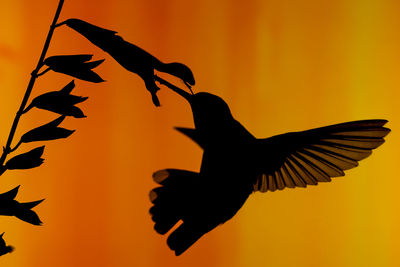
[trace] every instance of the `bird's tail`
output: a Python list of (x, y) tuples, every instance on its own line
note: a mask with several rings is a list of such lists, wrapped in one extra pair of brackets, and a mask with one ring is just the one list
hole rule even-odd
[(150, 200), (154, 205), (150, 208), (150, 213), (155, 224), (154, 228), (157, 233), (166, 234), (180, 220), (184, 221), (168, 238), (167, 243), (170, 248), (175, 251), (175, 255), (180, 255), (198, 240), (201, 236), (207, 232), (200, 230), (197, 224), (192, 221), (186, 220), (191, 214), (196, 213), (194, 204), (198, 195), (195, 190), (198, 190), (195, 184), (198, 179), (198, 173), (183, 170), (171, 169), (159, 170), (153, 174), (154, 181), (162, 185), (150, 191)]
[(195, 85), (195, 80), (192, 72), (189, 67), (181, 63), (175, 63), (177, 62), (171, 63), (161, 63), (161, 61), (159, 65), (158, 63), (155, 67), (158, 71), (162, 72), (167, 73), (181, 79), (188, 87)]
[(184, 212), (184, 204), (188, 202), (188, 192), (190, 189), (189, 185), (191, 184), (193, 180), (197, 178), (198, 173), (182, 170), (168, 169), (158, 171), (153, 174), (153, 180), (162, 186), (152, 189), (149, 196), (151, 201), (154, 205), (150, 210), (150, 213), (155, 224), (154, 229), (161, 234), (165, 234), (181, 219)]

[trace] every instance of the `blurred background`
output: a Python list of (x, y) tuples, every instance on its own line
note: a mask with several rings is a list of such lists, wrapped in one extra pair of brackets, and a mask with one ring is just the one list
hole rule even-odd
[[(167, 248), (166, 238), (155, 233), (148, 211), (150, 204), (148, 193), (155, 185), (151, 178), (152, 172), (166, 167), (199, 170), (202, 150), (186, 137), (173, 130), (174, 126), (193, 126), (190, 109), (186, 102), (165, 87), (158, 93), (162, 106), (155, 109), (141, 79), (120, 67), (114, 60), (68, 27), (56, 29), (48, 55), (93, 53), (95, 59), (107, 59), (96, 71), (108, 82), (99, 84), (77, 81), (73, 94), (90, 97), (87, 101), (79, 105), (88, 117), (84, 119), (67, 118), (61, 126), (77, 130), (69, 139), (46, 142), (45, 164), (33, 170), (6, 172), (1, 178), (0, 193), (21, 185), (18, 201), (29, 201), (46, 198), (36, 209), (45, 225), (39, 227), (32, 226), (15, 218), (0, 217), (0, 230), (8, 243), (16, 246), (16, 251), (0, 258), (0, 265), (13, 267), (114, 266), (193, 266), (228, 267), (252, 266), (400, 266), (398, 254), (400, 243), (399, 171), (400, 167), (398, 156), (400, 124), (399, 119), (400, 15), (400, 2), (393, 0), (342, 0), (326, 1), (312, 0), (184, 1), (66, 0), (59, 21), (76, 17), (105, 28), (116, 30), (127, 40), (145, 49), (166, 62), (183, 62), (193, 70), (196, 80), (195, 92), (206, 91), (223, 97), (230, 106), (234, 116), (259, 138), (359, 119), (387, 119), (392, 130), (385, 144), (344, 177), (306, 189), (287, 189), (273, 193), (254, 193), (234, 218), (202, 238), (182, 256), (177, 257)], [(17, 0), (0, 2), (0, 144), (5, 144), (12, 122), (40, 53), (58, 2), (54, 0)], [(23, 116), (17, 131), (16, 141), (24, 132), (55, 119), (58, 115), (36, 109)], [(51, 90), (59, 90), (72, 79), (64, 75), (50, 72), (37, 81), (32, 97)], [(24, 152), (41, 144), (22, 145), (18, 152)]]

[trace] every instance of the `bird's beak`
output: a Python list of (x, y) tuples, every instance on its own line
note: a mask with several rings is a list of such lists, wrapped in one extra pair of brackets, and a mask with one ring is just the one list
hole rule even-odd
[(168, 87), (172, 90), (177, 93), (183, 97), (191, 104), (192, 98), (193, 95), (178, 87), (177, 87), (174, 85), (155, 75), (155, 80), (161, 84), (163, 84)]
[(190, 103), (191, 103), (192, 98), (192, 94), (191, 94), (180, 88), (176, 87), (170, 87), (173, 91), (177, 93), (183, 97)]

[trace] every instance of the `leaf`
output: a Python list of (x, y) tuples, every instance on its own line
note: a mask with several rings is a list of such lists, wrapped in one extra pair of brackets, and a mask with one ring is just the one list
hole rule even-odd
[(61, 115), (70, 116), (77, 118), (81, 118), (86, 117), (82, 111), (77, 107), (73, 103), (86, 101), (87, 97), (81, 97), (70, 95), (63, 95), (56, 92), (49, 92), (35, 98), (32, 102), (32, 106), (57, 113)]
[(63, 55), (51, 56), (45, 59), (43, 63), (48, 66), (52, 68), (57, 68), (58, 65), (66, 67), (68, 66), (70, 67), (74, 67), (75, 65), (84, 63), (92, 59), (93, 55), (89, 54), (82, 54), (78, 55)]
[(2, 201), (13, 200), (17, 195), (18, 191), (20, 187), (21, 186), (18, 186), (13, 189), (4, 193), (0, 194), (0, 202)]
[(44, 151), (45, 146), (41, 146), (30, 151), (29, 152), (18, 155), (10, 159), (5, 165), (6, 169), (12, 170), (15, 169), (27, 169), (34, 168), (39, 166), (43, 163), (44, 159), (41, 158), (42, 155)]
[(12, 193), (12, 196), (0, 197), (0, 215), (7, 216), (15, 216), (20, 219), (26, 222), (36, 225), (41, 225), (41, 222), (37, 214), (33, 211), (31, 209), (35, 207), (41, 203), (44, 199), (36, 201), (21, 203), (13, 199), (17, 193), (19, 186), (6, 193), (0, 195), (1, 196)]
[(8, 253), (10, 253), (15, 249), (11, 246), (7, 246), (5, 240), (3, 239), (4, 231), (0, 236), (0, 256), (4, 255)]
[(35, 207), (40, 204), (40, 203), (44, 201), (44, 199), (41, 199), (41, 200), (30, 202), (20, 203), (20, 207), (24, 209), (31, 209)]
[(72, 90), (75, 86), (74, 81), (72, 81), (59, 91), (54, 91), (46, 93), (36, 97), (26, 109), (25, 112), (33, 107), (50, 111), (66, 116), (72, 116), (76, 118), (81, 118), (86, 117), (80, 109), (74, 105), (85, 101), (88, 97), (75, 96), (70, 94)]
[(46, 141), (58, 139), (63, 138), (65, 138), (71, 135), (74, 131), (75, 130), (70, 130), (58, 127), (57, 126), (64, 120), (65, 116), (61, 116), (55, 120), (42, 126), (36, 128), (24, 134), (21, 138), (21, 142), (26, 143), (37, 141)]
[(75, 70), (70, 70), (67, 74), (66, 72), (64, 73), (74, 77), (75, 77), (79, 79), (95, 83), (105, 82), (104, 81), (98, 74), (93, 71), (89, 69), (77, 69)]
[(59, 91), (61, 92), (59, 93), (70, 94), (75, 87), (75, 83), (73, 79), (72, 81), (65, 86)]
[[(22, 205), (18, 210), (15, 215), (17, 218), (21, 220), (29, 223), (35, 225), (42, 225), (42, 222), (37, 214), (33, 211), (27, 208), (24, 208)], [(21, 205), (25, 204), (27, 203), (21, 203)]]
[(91, 69), (95, 68), (105, 61), (104, 59), (95, 61), (89, 62), (87, 62), (86, 65), (89, 69)]
[(53, 71), (69, 75), (73, 77), (79, 78), (79, 79), (96, 83), (105, 81), (96, 73), (92, 69), (100, 65), (105, 59), (96, 61), (88, 62), (87, 61), (91, 60), (92, 56), (93, 55), (83, 54), (81, 55), (61, 55), (53, 56), (49, 57), (44, 60), (44, 64), (48, 66)]

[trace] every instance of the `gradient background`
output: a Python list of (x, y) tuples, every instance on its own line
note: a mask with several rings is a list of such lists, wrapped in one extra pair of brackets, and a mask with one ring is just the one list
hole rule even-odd
[[(193, 126), (189, 105), (165, 88), (158, 93), (163, 107), (155, 109), (141, 79), (124, 70), (108, 56), (76, 33), (65, 27), (56, 30), (48, 55), (76, 53), (93, 53), (96, 59), (106, 58), (106, 62), (96, 69), (107, 82), (95, 85), (80, 80), (72, 93), (91, 97), (80, 106), (88, 117), (80, 120), (67, 118), (62, 127), (78, 130), (69, 139), (47, 143), (42, 167), (30, 170), (6, 172), (1, 178), (0, 193), (22, 184), (17, 200), (28, 201), (47, 198), (36, 210), (45, 224), (41, 227), (35, 227), (14, 218), (0, 217), (0, 225), (7, 242), (16, 246), (16, 252), (0, 258), (0, 265), (13, 267), (116, 266), (223, 266), (400, 266), (400, 235), (399, 178), (400, 166), (397, 155), (399, 146), (400, 52), (400, 2), (396, 0), (332, 0), (186, 1), (66, 0), (60, 20), (76, 17), (106, 28), (118, 30), (125, 39), (139, 45), (163, 60), (184, 62), (193, 70), (197, 83), (194, 91), (206, 91), (222, 96), (230, 106), (234, 116), (259, 138), (290, 131), (301, 130), (352, 120), (381, 118), (388, 119), (392, 132), (387, 138), (387, 142), (357, 168), (331, 183), (305, 189), (288, 189), (279, 192), (253, 195), (233, 219), (205, 236), (183, 255), (176, 258), (167, 247), (164, 237), (155, 233), (148, 211), (150, 207), (148, 192), (155, 185), (150, 178), (153, 171), (168, 167), (199, 170), (202, 151), (188, 139), (173, 130), (173, 126)], [(56, 0), (2, 0), (0, 11), (0, 143), (5, 143), (11, 124), (41, 50), (57, 4)], [(16, 137), (58, 116), (49, 112), (33, 110), (22, 118)], [(32, 97), (50, 90), (58, 90), (71, 80), (62, 74), (48, 73), (36, 83)], [(39, 144), (21, 146), (21, 153)]]

